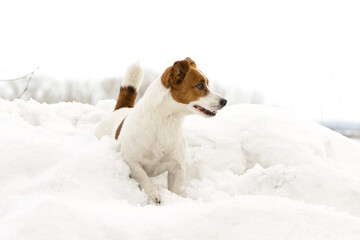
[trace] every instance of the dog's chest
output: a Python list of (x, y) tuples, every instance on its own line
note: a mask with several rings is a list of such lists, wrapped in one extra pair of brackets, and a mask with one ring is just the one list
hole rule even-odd
[(155, 132), (149, 141), (149, 142), (146, 153), (148, 156), (149, 160), (155, 161), (159, 161), (165, 157), (172, 156), (170, 155), (174, 154), (181, 145), (182, 148), (183, 137), (181, 132), (168, 130), (167, 132), (166, 129)]
[(178, 161), (179, 158), (182, 161), (185, 150), (185, 144), (182, 129), (182, 119), (176, 118), (171, 119), (153, 115), (140, 117), (135, 114), (128, 117), (125, 121), (124, 127), (120, 135), (121, 145), (121, 151), (124, 159), (134, 159), (132, 161), (138, 161), (144, 164), (156, 164), (163, 161), (167, 161), (167, 159)]
[(162, 173), (171, 169), (177, 165), (183, 165), (185, 158), (185, 152), (186, 154), (185, 146), (185, 142), (182, 136), (173, 136), (167, 139), (163, 138), (158, 138), (151, 143), (150, 147), (146, 150), (145, 155), (141, 162), (145, 170), (149, 176), (156, 176)]

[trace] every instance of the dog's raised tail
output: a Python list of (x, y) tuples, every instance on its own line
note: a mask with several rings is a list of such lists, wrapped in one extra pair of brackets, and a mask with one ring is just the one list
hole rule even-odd
[(140, 66), (139, 62), (138, 62), (129, 66), (127, 70), (125, 75), (122, 80), (118, 98), (117, 101), (114, 111), (115, 111), (121, 108), (126, 107), (130, 108), (134, 107), (135, 100), (139, 89), (143, 80), (144, 72), (143, 68)]

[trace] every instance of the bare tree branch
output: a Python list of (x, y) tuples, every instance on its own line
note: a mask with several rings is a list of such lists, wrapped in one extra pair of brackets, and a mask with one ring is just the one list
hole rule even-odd
[(29, 78), (24, 90), (23, 91), (17, 98), (21, 98), (26, 91), (28, 90), (28, 85), (29, 87), (30, 81), (31, 81), (35, 71), (40, 67), (37, 67), (31, 74), (30, 72)]
[(0, 78), (0, 82), (8, 82), (20, 80), (30, 77), (30, 80), (37, 69), (38, 71), (39, 67), (36, 67), (33, 71), (22, 76), (15, 78), (9, 79), (5, 79), (1, 80)]
[(28, 89), (30, 83), (35, 72), (39, 67), (36, 67), (33, 71), (27, 74), (20, 77), (9, 79), (0, 80), (0, 82), (11, 82), (19, 80), (28, 79), (27, 83), (24, 90), (22, 92), (17, 98), (21, 98)]

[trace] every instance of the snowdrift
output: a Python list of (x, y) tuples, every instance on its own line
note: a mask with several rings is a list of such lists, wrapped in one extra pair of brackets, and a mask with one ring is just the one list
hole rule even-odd
[(20, 100), (11, 102), (0, 99), (0, 239), (84, 239), (88, 240), (109, 239), (360, 239), (360, 144), (319, 125), (275, 108), (258, 105), (238, 105), (226, 107), (215, 118), (209, 119), (194, 116), (187, 118), (184, 129), (188, 144), (186, 180), (180, 197), (166, 190), (166, 174), (153, 179), (162, 192), (162, 205), (149, 204), (144, 193), (140, 191), (136, 182), (129, 178), (129, 170), (116, 151), (116, 142), (107, 136), (98, 141), (93, 135), (93, 130), (102, 117), (113, 109), (115, 101), (111, 100), (101, 101), (95, 106), (76, 103), (40, 104), (34, 101), (25, 102)]

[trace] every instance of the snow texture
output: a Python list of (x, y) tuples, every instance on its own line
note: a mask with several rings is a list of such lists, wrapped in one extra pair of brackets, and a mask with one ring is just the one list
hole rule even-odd
[(11, 102), (0, 99), (0, 240), (21, 239), (51, 240), (147, 239), (360, 239), (360, 144), (319, 125), (279, 109), (258, 105), (238, 105), (226, 107), (216, 117), (209, 119), (193, 116), (186, 119), (184, 127), (188, 147), (186, 180), (180, 196), (170, 193), (166, 188), (166, 173), (152, 180), (159, 186), (162, 194), (162, 205), (155, 205), (149, 202), (134, 180), (129, 178), (129, 169), (116, 150), (116, 141), (107, 136), (98, 141), (93, 134), (96, 124), (116, 105), (114, 100), (101, 101), (95, 106), (76, 103), (43, 104), (33, 101), (16, 100)]

